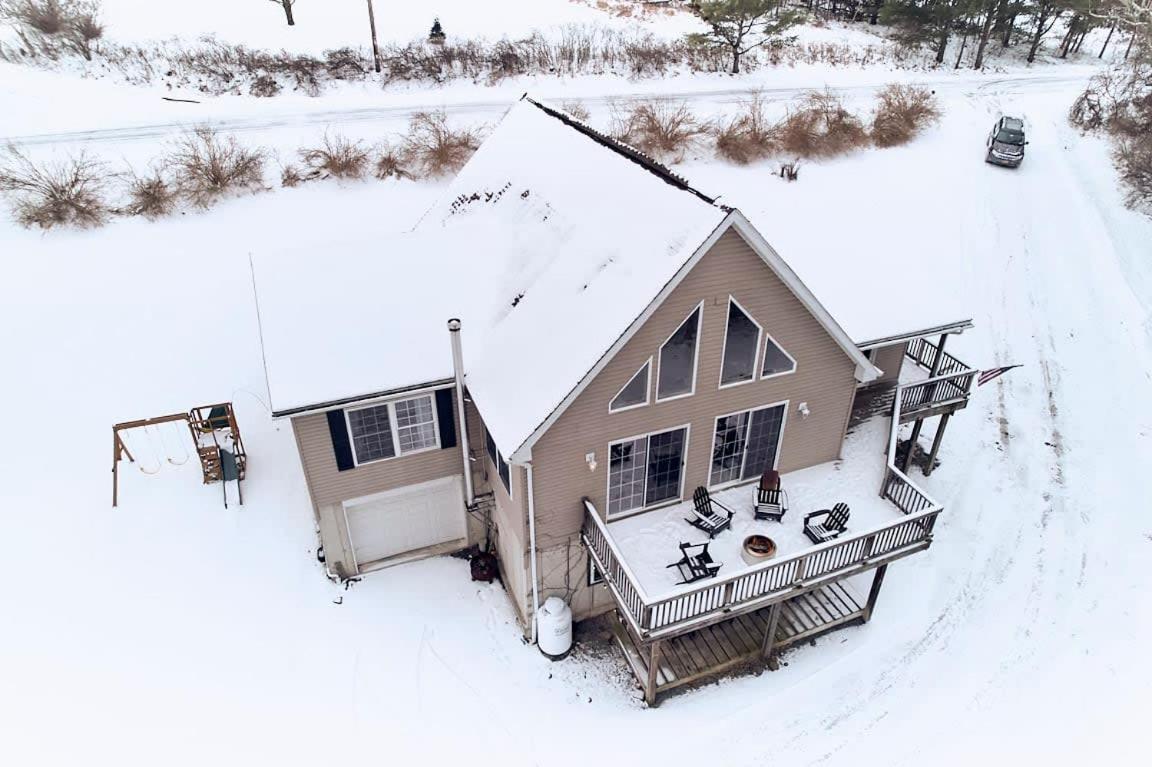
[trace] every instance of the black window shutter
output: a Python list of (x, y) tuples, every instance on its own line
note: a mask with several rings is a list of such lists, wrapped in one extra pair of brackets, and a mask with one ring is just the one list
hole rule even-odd
[(349, 435), (343, 410), (333, 410), (326, 413), (338, 471), (345, 471), (355, 468)]
[(453, 401), (453, 388), (437, 389), (435, 395), (441, 447), (445, 449), (455, 447), (457, 443)]

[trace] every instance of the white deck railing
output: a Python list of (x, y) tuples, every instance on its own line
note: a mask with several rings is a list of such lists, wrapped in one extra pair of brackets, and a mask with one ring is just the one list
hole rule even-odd
[[(951, 357), (962, 368), (926, 381), (899, 387), (894, 398), (885, 471), (879, 494), (897, 507), (905, 516), (877, 528), (831, 541), (780, 559), (775, 559), (727, 576), (714, 578), (701, 583), (686, 584), (656, 596), (649, 595), (631, 571), (594, 505), (584, 498), (585, 516), (582, 537), (598, 570), (605, 578), (621, 611), (634, 632), (644, 640), (672, 636), (721, 619), (727, 614), (746, 612), (787, 598), (798, 590), (839, 579), (929, 547), (936, 520), (943, 508), (896, 466), (895, 456), (902, 413), (907, 400), (922, 408), (921, 389), (926, 386), (967, 396), (976, 372)], [(916, 392), (906, 400), (904, 393), (910, 390)]]

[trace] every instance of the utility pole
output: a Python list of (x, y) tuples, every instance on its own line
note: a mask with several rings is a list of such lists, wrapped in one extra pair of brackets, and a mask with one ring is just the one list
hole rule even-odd
[(372, 45), (374, 62), (374, 68), (376, 73), (381, 73), (381, 64), (374, 15), (373, 0), (367, 0), (369, 18), (372, 41)]

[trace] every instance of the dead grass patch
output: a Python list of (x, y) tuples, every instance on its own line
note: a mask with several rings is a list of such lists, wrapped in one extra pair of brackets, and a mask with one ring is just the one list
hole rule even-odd
[(342, 136), (325, 134), (323, 143), (318, 147), (299, 150), (300, 158), (305, 167), (317, 174), (326, 174), (336, 178), (359, 179), (365, 175), (370, 163), (370, 149), (361, 142), (352, 140)]
[(761, 160), (778, 152), (780, 147), (778, 126), (766, 116), (762, 94), (757, 93), (741, 103), (740, 111), (727, 121), (718, 122), (713, 128), (713, 132), (717, 154), (730, 161), (742, 165)]
[(778, 135), (781, 148), (786, 154), (808, 158), (827, 158), (841, 155), (866, 145), (869, 141), (869, 135), (860, 119), (845, 107), (840, 97), (829, 91), (812, 91), (805, 96), (798, 107), (792, 108), (778, 126)]
[(171, 171), (177, 192), (195, 207), (207, 207), (224, 195), (244, 191), (255, 191), (263, 186), (263, 175), (266, 156), (263, 150), (243, 146), (232, 136), (222, 137), (209, 127), (199, 127), (179, 139), (165, 161), (166, 167)]
[(158, 170), (142, 176), (132, 174), (129, 179), (126, 192), (128, 200), (120, 212), (134, 216), (142, 216), (151, 220), (170, 214), (176, 206), (179, 197), (167, 179)]
[(105, 222), (109, 212), (104, 196), (108, 173), (106, 165), (82, 153), (60, 162), (35, 162), (9, 144), (0, 163), (0, 190), (10, 197), (17, 222), (24, 226), (48, 229), (59, 226), (93, 227)]
[(663, 161), (673, 163), (682, 161), (685, 155), (708, 130), (708, 124), (699, 120), (686, 104), (661, 101), (643, 101), (625, 108), (614, 107), (612, 132), (614, 136), (645, 153)]
[(410, 162), (410, 167), (418, 170), (420, 175), (426, 177), (435, 177), (457, 172), (480, 146), (480, 134), (476, 129), (453, 128), (448, 125), (446, 114), (442, 111), (417, 113), (411, 118), (407, 133), (404, 137), (402, 155)]
[(889, 84), (878, 93), (871, 129), (873, 143), (879, 147), (889, 147), (908, 143), (926, 127), (939, 119), (941, 113), (935, 93), (926, 88), (911, 85)]

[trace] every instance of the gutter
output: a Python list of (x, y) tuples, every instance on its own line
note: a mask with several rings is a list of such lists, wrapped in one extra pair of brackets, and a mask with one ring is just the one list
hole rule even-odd
[(942, 334), (959, 334), (974, 327), (972, 320), (968, 319), (947, 324), (909, 332), (892, 336), (878, 338), (858, 343), (858, 348), (864, 351), (906, 341)]
[(454, 378), (447, 378), (364, 394), (357, 395), (281, 410), (272, 410), (273, 419), (320, 412), (342, 407), (346, 405), (377, 399), (391, 398), (397, 395), (419, 391), (439, 389), (454, 384)]

